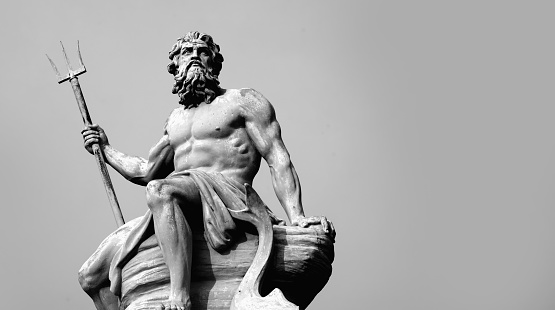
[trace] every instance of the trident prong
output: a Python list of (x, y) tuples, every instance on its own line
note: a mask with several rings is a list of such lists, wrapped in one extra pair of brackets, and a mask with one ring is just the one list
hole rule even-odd
[(70, 63), (69, 59), (67, 55), (64, 47), (62, 42), (60, 41), (61, 46), (64, 57), (68, 68), (70, 72), (73, 71), (73, 70)]
[(54, 63), (46, 53), (46, 56), (48, 59), (50, 63), (58, 78), (58, 80), (62, 80), (62, 77), (59, 72), (57, 68)]
[(82, 58), (80, 50), (80, 45), (78, 40), (77, 42), (78, 58), (80, 67), (81, 67), (86, 71)]
[[(82, 118), (84, 123), (87, 127), (92, 125), (92, 121), (87, 108), (77, 76), (86, 72), (86, 69), (83, 63), (78, 40), (77, 44), (79, 63), (80, 67), (76, 70), (72, 69), (70, 62), (62, 42), (60, 42), (69, 73), (66, 77), (62, 77), (54, 63), (47, 54), (46, 55), (58, 78), (58, 83), (62, 83), (69, 80), (73, 89)], [(99, 144), (97, 143), (92, 144), (92, 149), (95, 156), (110, 203), (118, 227), (121, 226), (125, 223), (113, 187), (106, 165), (103, 152)]]
[(46, 55), (54, 70), (58, 78), (58, 83), (60, 84), (86, 72), (86, 69), (83, 62), (80, 50), (79, 41), (77, 41), (77, 47), (79, 62), (79, 66), (80, 66), (77, 70), (73, 70), (70, 62), (62, 42), (60, 41), (61, 46), (68, 70), (68, 76), (62, 77), (53, 61), (52, 61), (48, 55)]

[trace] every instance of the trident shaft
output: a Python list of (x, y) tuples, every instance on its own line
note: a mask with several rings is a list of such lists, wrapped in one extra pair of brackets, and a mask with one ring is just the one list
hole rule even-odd
[[(68, 57), (65, 51), (63, 44), (60, 42), (69, 73), (67, 76), (62, 77), (60, 74), (53, 61), (46, 55), (52, 66), (58, 78), (58, 83), (60, 84), (69, 80), (73, 89), (82, 118), (85, 125), (88, 126), (92, 125), (91, 117), (88, 111), (82, 91), (77, 76), (86, 72), (86, 69), (83, 63), (78, 42), (78, 49), (79, 67), (77, 70), (73, 70)], [(103, 152), (98, 143), (94, 143), (92, 148), (97, 164), (101, 174), (103, 183), (118, 227), (123, 225), (125, 222), (108, 172), (105, 161)]]

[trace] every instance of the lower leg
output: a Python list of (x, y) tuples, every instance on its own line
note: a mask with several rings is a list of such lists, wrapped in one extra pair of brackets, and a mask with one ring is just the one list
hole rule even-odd
[(181, 209), (175, 201), (167, 201), (159, 205), (151, 207), (154, 222), (155, 234), (157, 238), (166, 264), (169, 270), (170, 276), (170, 294), (168, 302), (164, 307), (174, 309), (190, 309), (190, 287), (191, 271), (192, 249), (192, 233), (190, 228)]

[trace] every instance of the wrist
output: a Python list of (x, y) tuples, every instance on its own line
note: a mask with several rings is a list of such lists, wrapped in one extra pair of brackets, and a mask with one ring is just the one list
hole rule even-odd
[(113, 149), (109, 143), (107, 142), (105, 143), (103, 143), (99, 144), (100, 148), (105, 152), (109, 152), (113, 151)]

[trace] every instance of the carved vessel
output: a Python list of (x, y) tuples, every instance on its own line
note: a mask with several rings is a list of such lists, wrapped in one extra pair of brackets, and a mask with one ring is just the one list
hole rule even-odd
[[(259, 293), (264, 296), (278, 287), (287, 299), (302, 309), (306, 308), (316, 295), (326, 284), (332, 272), (331, 264), (334, 258), (333, 240), (323, 232), (320, 226), (305, 228), (285, 226), (273, 226), (273, 248)], [(252, 263), (258, 248), (258, 233), (251, 225), (243, 223), (238, 241), (234, 247), (225, 253), (218, 253), (210, 247), (204, 238), (202, 230), (193, 230), (193, 252), (191, 294), (193, 310), (230, 309), (232, 301), (241, 282)], [(122, 271), (122, 292), (120, 309), (133, 310), (152, 309), (168, 298), (169, 286), (169, 273), (154, 235), (140, 245), (138, 252), (125, 266)]]

